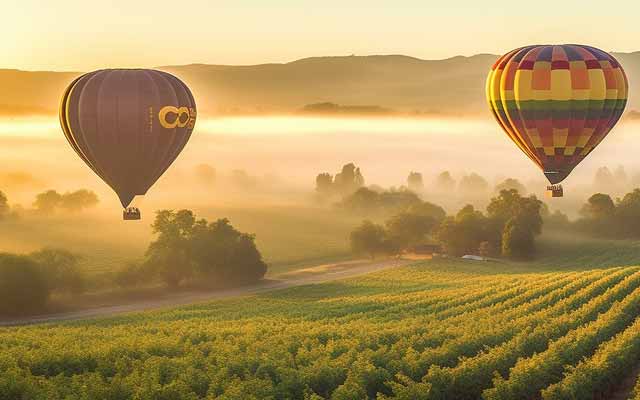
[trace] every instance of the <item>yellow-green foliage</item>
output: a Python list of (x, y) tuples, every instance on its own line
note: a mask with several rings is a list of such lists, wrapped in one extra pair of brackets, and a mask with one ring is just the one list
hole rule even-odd
[(296, 288), (165, 311), (149, 312), (99, 320), (0, 329), (0, 399), (28, 398), (57, 399), (185, 399), (208, 398), (233, 399), (323, 399), (399, 398), (403, 399), (548, 398), (587, 398), (585, 394), (604, 393), (629, 372), (629, 366), (640, 357), (637, 319), (640, 314), (640, 267), (585, 270), (534, 271), (530, 265), (434, 260), (403, 268), (387, 270), (359, 278)]

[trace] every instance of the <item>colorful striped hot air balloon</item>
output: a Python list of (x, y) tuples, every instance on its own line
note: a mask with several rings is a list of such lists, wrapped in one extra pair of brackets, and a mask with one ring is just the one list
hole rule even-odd
[[(177, 157), (190, 138), (196, 120), (196, 104), (188, 87), (173, 75), (160, 71), (141, 69), (116, 69), (95, 71), (83, 75), (71, 83), (63, 95), (60, 108), (60, 122), (64, 133), (71, 146), (82, 160), (117, 193), (124, 208), (128, 207), (135, 195), (144, 195)], [(125, 219), (139, 219), (140, 215), (138, 209), (127, 209), (124, 214)]]
[(622, 67), (612, 55), (593, 47), (581, 45), (536, 45), (518, 48), (500, 57), (489, 72), (486, 85), (486, 96), (491, 109), (501, 127), (523, 152), (540, 167), (552, 185), (549, 189), (553, 196), (562, 196), (562, 189), (558, 184), (601, 142), (621, 117), (627, 102), (628, 82)]

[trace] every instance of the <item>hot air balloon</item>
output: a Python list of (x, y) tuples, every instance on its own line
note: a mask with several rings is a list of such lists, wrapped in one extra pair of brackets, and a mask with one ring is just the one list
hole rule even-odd
[(144, 69), (113, 69), (95, 71), (83, 75), (73, 81), (64, 92), (60, 107), (60, 122), (64, 133), (71, 146), (82, 160), (104, 181), (116, 192), (125, 210), (123, 214), (124, 219), (140, 219), (138, 208), (127, 208), (136, 195), (144, 195), (173, 162), (187, 143), (194, 127), (197, 112), (194, 98), (187, 86), (173, 75), (160, 71)]
[(628, 82), (622, 67), (613, 56), (593, 46), (572, 45), (538, 45), (522, 47), (511, 51), (499, 58), (489, 73), (486, 84), (486, 96), (491, 109), (499, 124), (509, 137), (532, 161), (540, 167), (551, 184), (546, 192), (553, 197), (562, 197), (562, 186), (558, 184), (565, 179), (571, 172), (605, 137), (621, 117), (627, 102)]

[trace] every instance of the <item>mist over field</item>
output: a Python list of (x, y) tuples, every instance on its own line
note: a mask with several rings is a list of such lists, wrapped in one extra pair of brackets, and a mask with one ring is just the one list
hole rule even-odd
[[(565, 198), (548, 200), (543, 195), (547, 184), (539, 170), (515, 147), (491, 119), (362, 118), (290, 117), (224, 117), (199, 120), (191, 140), (177, 160), (144, 197), (137, 196), (133, 203), (143, 211), (142, 222), (122, 222), (118, 197), (74, 153), (61, 133), (56, 118), (6, 118), (0, 122), (0, 186), (14, 209), (30, 210), (37, 194), (52, 189), (62, 193), (83, 188), (94, 191), (99, 197), (98, 206), (80, 213), (59, 213), (44, 219), (27, 213), (19, 220), (6, 222), (11, 233), (0, 236), (0, 245), (4, 251), (28, 252), (44, 247), (63, 247), (86, 256), (87, 268), (93, 271), (112, 271), (114, 266), (142, 256), (152, 236), (150, 225), (157, 210), (187, 208), (208, 219), (230, 218), (235, 227), (257, 235), (257, 243), (276, 272), (279, 265), (348, 254), (348, 233), (363, 218), (347, 213), (338, 213), (330, 206), (317, 204), (315, 196), (315, 176), (321, 172), (337, 173), (343, 165), (352, 162), (361, 169), (366, 184), (385, 188), (406, 186), (409, 171), (422, 172), (426, 188), (418, 194), (425, 200), (439, 205), (452, 215), (469, 202), (482, 209), (495, 193), (494, 186), (507, 178), (516, 178), (554, 210), (559, 209), (574, 219), (590, 194), (602, 191), (618, 197), (631, 189), (640, 169), (633, 143), (639, 122), (625, 120), (574, 172), (565, 182)], [(612, 171), (622, 165), (628, 176), (627, 185), (615, 188), (594, 186), (594, 173), (604, 165)], [(460, 179), (472, 173), (480, 174), (488, 183), (487, 190), (478, 193), (461, 190)], [(435, 186), (436, 175), (448, 170), (456, 182), (454, 189), (445, 191)]]
[[(519, 179), (533, 193), (541, 197), (547, 184), (540, 171), (513, 145), (492, 119), (359, 118), (286, 117), (223, 117), (199, 120), (191, 140), (177, 160), (144, 197), (136, 198), (135, 203), (148, 210), (163, 207), (189, 207), (220, 205), (251, 206), (298, 204), (309, 201), (315, 185), (315, 176), (321, 172), (336, 173), (343, 164), (352, 162), (362, 169), (367, 185), (375, 184), (385, 187), (406, 185), (406, 177), (410, 171), (422, 172), (425, 182), (424, 199), (442, 200), (444, 208), (455, 208), (469, 200), (455, 193), (439, 193), (430, 187), (437, 174), (448, 170), (456, 180), (470, 173), (480, 174), (493, 186), (508, 177)], [(76, 155), (65, 140), (55, 119), (51, 118), (0, 119), (0, 182), (12, 201), (28, 207), (36, 193), (48, 188), (64, 191), (84, 187), (99, 193), (101, 209), (118, 212), (119, 204), (115, 195)], [(583, 202), (585, 193), (609, 189), (593, 187), (593, 177), (598, 168), (605, 166), (612, 170), (622, 165), (631, 182), (640, 169), (634, 142), (640, 124), (632, 119), (621, 122), (594, 152), (579, 165), (565, 182), (565, 199), (553, 201), (552, 206), (563, 208), (566, 203)], [(202, 176), (197, 170), (205, 165), (213, 169), (212, 176)]]

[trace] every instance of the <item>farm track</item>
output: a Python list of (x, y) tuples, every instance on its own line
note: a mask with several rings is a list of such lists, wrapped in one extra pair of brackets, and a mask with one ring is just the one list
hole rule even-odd
[(264, 280), (257, 284), (230, 289), (206, 291), (187, 291), (165, 295), (164, 298), (139, 301), (123, 304), (99, 306), (78, 310), (12, 319), (0, 320), (0, 327), (27, 325), (112, 316), (127, 313), (140, 312), (200, 303), (225, 298), (244, 296), (282, 289), (305, 285), (321, 283), (358, 276), (387, 269), (394, 268), (416, 263), (416, 260), (392, 259), (372, 262), (367, 260), (359, 260), (313, 266), (296, 271), (283, 274)]

